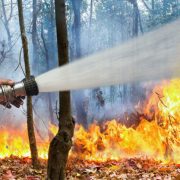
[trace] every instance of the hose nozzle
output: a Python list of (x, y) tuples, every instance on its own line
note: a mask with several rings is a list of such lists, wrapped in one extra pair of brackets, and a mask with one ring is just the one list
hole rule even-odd
[(10, 103), (13, 102), (16, 97), (27, 96), (31, 96), (38, 95), (39, 92), (37, 84), (35, 80), (34, 76), (32, 76), (28, 79), (26, 78), (19, 82), (15, 83), (12, 87), (8, 85), (0, 85), (0, 102)]

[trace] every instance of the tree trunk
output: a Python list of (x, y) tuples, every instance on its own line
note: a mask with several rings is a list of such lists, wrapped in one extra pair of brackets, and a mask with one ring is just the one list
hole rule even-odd
[[(77, 1), (71, 0), (72, 2), (73, 9), (74, 13), (74, 18), (73, 31), (75, 35), (73, 41), (75, 49), (75, 56), (72, 58), (77, 59), (78, 59), (82, 56), (81, 51), (81, 40), (80, 36), (81, 30), (81, 24), (80, 11), (82, 3), (82, 0), (75, 0)], [(87, 113), (84, 107), (84, 102), (85, 98), (84, 95), (84, 91), (82, 90), (78, 90), (73, 93), (73, 100), (75, 101), (76, 113), (77, 122), (81, 124), (82, 124), (86, 129), (88, 124), (87, 121)]]
[[(39, 163), (38, 160), (38, 154), (37, 149), (35, 136), (33, 122), (33, 116), (32, 103), (32, 99), (33, 98), (29, 97), (27, 99), (27, 125), (29, 141), (31, 153), (33, 167), (37, 167)], [(30, 69), (29, 60), (28, 49), (28, 45), (27, 38), (25, 32), (24, 20), (23, 13), (22, 0), (18, 0), (18, 4), (19, 20), (21, 35), (22, 43), (23, 47), (24, 59), (25, 66), (26, 78), (29, 79), (30, 77)]]
[(88, 39), (88, 51), (87, 49), (89, 55), (90, 52), (91, 44), (91, 36), (92, 30), (91, 32), (92, 24), (92, 20), (93, 6), (93, 0), (91, 0), (90, 7), (90, 11), (89, 24), (88, 30), (89, 34)]
[(75, 103), (76, 113), (76, 115), (77, 123), (81, 124), (84, 128), (87, 128), (88, 127), (87, 116), (87, 112), (85, 108), (85, 100), (84, 91), (82, 90), (78, 90), (74, 92), (73, 95), (73, 99)]
[[(139, 27), (140, 25), (140, 29), (143, 34), (143, 30), (141, 20), (140, 14), (138, 6), (137, 0), (133, 0), (135, 1), (129, 1), (132, 3), (133, 7), (133, 14), (134, 14), (132, 35), (133, 37), (137, 37), (139, 33)], [(138, 97), (140, 86), (138, 83), (132, 83), (130, 86), (130, 98), (129, 96), (130, 103), (135, 104), (137, 104), (139, 96)]]
[(33, 13), (32, 28), (32, 37), (33, 53), (33, 59), (32, 66), (35, 72), (33, 72), (38, 74), (38, 62), (37, 64), (38, 60), (38, 50), (37, 35), (37, 0), (33, 0)]
[(138, 27), (139, 21), (138, 23), (139, 17), (139, 13), (138, 15), (139, 8), (138, 10), (137, 0), (135, 0), (133, 4), (134, 12), (133, 28), (133, 37), (134, 37), (138, 36)]
[(151, 4), (152, 6), (152, 12), (154, 12), (155, 8), (155, 2), (156, 1), (152, 0)]
[(163, 17), (165, 18), (166, 17), (167, 9), (167, 0), (163, 0)]
[[(10, 16), (8, 20), (8, 18), (6, 12), (7, 14), (5, 7), (5, 5), (4, 0), (2, 0), (2, 12), (4, 19), (3, 23), (7, 33), (8, 41), (9, 48), (11, 48), (12, 44), (12, 40), (9, 27), (9, 21), (11, 18)], [(13, 9), (12, 6), (12, 1), (10, 2), (11, 4), (10, 15), (11, 17)]]
[(74, 31), (75, 35), (76, 49), (76, 53), (75, 58), (80, 58), (81, 56), (81, 44), (80, 31), (81, 33), (80, 29), (81, 25), (80, 12), (81, 7), (82, 3), (82, 0), (75, 0), (77, 1), (71, 0), (72, 2), (74, 14)]
[[(49, 52), (49, 49), (46, 43), (45, 37), (44, 34), (44, 29), (42, 24), (41, 26), (41, 36), (44, 48), (44, 52), (46, 65), (46, 69), (47, 71), (50, 70), (50, 60), (54, 61), (53, 60), (53, 59), (50, 58), (50, 54), (54, 52)], [(51, 94), (52, 93), (48, 93), (47, 95), (48, 105), (49, 115), (50, 115), (49, 117), (52, 124), (55, 124), (53, 113), (52, 101)]]
[[(69, 150), (71, 149), (72, 143), (72, 139), (74, 132), (74, 127), (75, 123), (71, 115), (70, 93), (69, 91), (67, 92), (60, 92), (59, 97), (59, 110), (60, 108), (59, 117), (59, 131), (50, 144), (49, 153), (48, 166), (48, 170), (47, 174), (49, 180), (64, 180), (65, 178), (65, 169), (68, 157)], [(68, 48), (67, 27), (66, 22), (65, 5), (65, 1), (63, 0), (55, 0), (56, 23), (57, 31), (58, 54), (59, 58), (59, 66), (61, 66), (67, 63), (68, 63), (69, 59), (68, 54)]]
[(52, 61), (48, 64), (50, 64), (49, 67), (50, 69), (55, 67), (56, 65), (57, 67), (57, 58), (56, 53), (54, 53), (56, 50), (56, 41), (55, 37), (56, 39), (55, 28), (55, 24), (54, 9), (54, 1), (51, 1), (50, 4), (51, 8), (50, 6), (50, 22), (48, 28), (48, 39), (47, 37), (48, 42), (49, 58), (50, 61)]

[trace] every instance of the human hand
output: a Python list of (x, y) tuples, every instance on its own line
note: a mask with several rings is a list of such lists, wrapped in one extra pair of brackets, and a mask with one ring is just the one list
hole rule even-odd
[(14, 85), (14, 81), (7, 79), (0, 79), (0, 85), (8, 85), (13, 86)]
[[(12, 105), (18, 108), (22, 105), (23, 105), (23, 99), (24, 101), (25, 97), (17, 97), (13, 96), (13, 98), (12, 96), (8, 102), (4, 101), (6, 100), (1, 100), (0, 98), (0, 104), (8, 108), (11, 108), (11, 104)], [(5, 79), (0, 79), (0, 86), (3, 85), (11, 86), (11, 88), (14, 84), (14, 81)]]

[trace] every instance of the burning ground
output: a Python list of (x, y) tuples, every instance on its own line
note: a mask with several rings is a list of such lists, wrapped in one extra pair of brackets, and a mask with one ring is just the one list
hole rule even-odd
[[(113, 120), (104, 122), (100, 124), (95, 123), (89, 126), (89, 130), (85, 130), (81, 125), (76, 125), (74, 139), (74, 143), (67, 168), (67, 177), (70, 179), (179, 179), (178, 175), (180, 171), (179, 167), (180, 159), (180, 152), (179, 145), (180, 141), (179, 137), (180, 103), (180, 80), (172, 80), (169, 82), (164, 82), (154, 88), (152, 95), (140, 106), (138, 104), (137, 112), (130, 116), (124, 116), (125, 120), (123, 124), (121, 120)], [(28, 179), (32, 179), (31, 175), (38, 178), (44, 177), (46, 173), (46, 160), (42, 160), (43, 164), (40, 170), (33, 170), (30, 165), (30, 162), (28, 158), (21, 158), (30, 156), (29, 151), (28, 139), (26, 133), (26, 129), (24, 125), (19, 130), (7, 127), (1, 127), (0, 152), (1, 161), (0, 162), (0, 176), (4, 179), (9, 174), (13, 176), (17, 179), (25, 178)], [(47, 153), (49, 141), (49, 137), (43, 139), (37, 136), (37, 142), (39, 150), (39, 156), (43, 159), (47, 159)], [(130, 127), (126, 127), (131, 118), (135, 118), (137, 123)], [(58, 129), (50, 124), (50, 129), (53, 135)]]

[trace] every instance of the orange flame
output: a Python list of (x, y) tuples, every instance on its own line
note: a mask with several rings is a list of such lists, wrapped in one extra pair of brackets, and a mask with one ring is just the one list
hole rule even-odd
[[(180, 122), (179, 124), (180, 116), (180, 78), (169, 82), (164, 82), (156, 87), (154, 89), (152, 94), (147, 101), (146, 106), (144, 106), (143, 111), (144, 117), (141, 117), (140, 123), (136, 129), (128, 128), (115, 120), (109, 121), (104, 123), (100, 126), (96, 124), (90, 125), (89, 129), (85, 130), (81, 125), (76, 125), (74, 140), (74, 145), (71, 151), (71, 156), (85, 159), (86, 160), (97, 161), (118, 160), (125, 157), (146, 156), (144, 157), (154, 158), (158, 160), (169, 161), (180, 163), (180, 150), (179, 146), (180, 142)], [(25, 126), (19, 131), (8, 128), (0, 128), (0, 158), (3, 158), (12, 155), (20, 157), (30, 156), (28, 139)], [(39, 156), (46, 159), (49, 143), (49, 137), (45, 138), (43, 141), (37, 136), (37, 141)], [(55, 135), (58, 129), (50, 124), (50, 131)]]
[[(4, 127), (3, 126), (0, 130), (0, 137), (1, 135), (0, 142), (0, 158), (8, 157), (12, 155), (14, 156), (21, 157), (30, 157), (29, 142), (27, 134), (27, 129), (25, 125), (23, 125), (23, 126), (18, 129), (20, 130)], [(49, 143), (49, 139), (47, 138), (45, 138), (43, 142), (40, 138), (40, 137), (37, 136), (37, 143), (39, 155), (40, 158), (47, 159), (47, 151)]]

